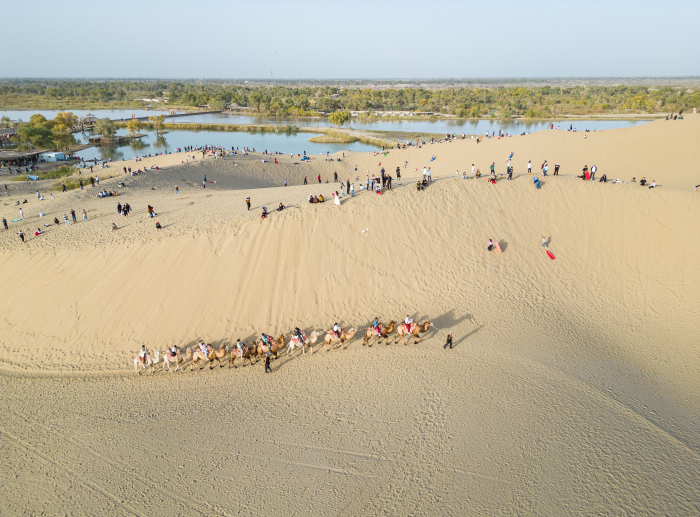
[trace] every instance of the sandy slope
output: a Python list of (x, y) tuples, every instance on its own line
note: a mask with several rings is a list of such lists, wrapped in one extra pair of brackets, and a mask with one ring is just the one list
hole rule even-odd
[[(118, 198), (100, 200), (75, 191), (45, 202), (47, 216), (87, 208), (89, 223), (56, 227), (22, 245), (10, 231), (1, 234), (2, 334), (0, 391), (9, 416), (3, 421), (3, 508), (8, 515), (34, 513), (231, 515), (520, 514), (694, 514), (700, 510), (700, 405), (697, 400), (700, 334), (699, 311), (700, 199), (689, 187), (699, 182), (700, 118), (658, 123), (588, 135), (552, 131), (508, 139), (435, 144), (382, 156), (355, 154), (342, 161), (298, 165), (287, 155), (279, 166), (260, 163), (260, 157), (196, 163), (130, 179)], [(219, 345), (240, 338), (250, 341), (261, 332), (288, 333), (295, 325), (318, 330), (335, 322), (364, 329), (372, 318), (399, 319), (408, 313), (436, 324), (419, 345), (364, 348), (357, 337), (346, 350), (277, 361), (272, 375), (263, 375), (262, 366), (139, 377), (125, 370), (142, 343), (161, 351), (172, 344), (188, 346), (200, 338)], [(281, 187), (338, 170), (341, 178), (378, 169), (378, 160), (390, 171), (408, 159), (407, 184), (381, 197), (363, 192), (339, 206), (306, 204), (308, 193), (330, 194), (333, 184)], [(496, 162), (502, 173), (509, 152), (515, 151), (516, 180), (511, 183), (455, 180), (454, 171)], [(665, 186), (657, 189), (584, 182), (563, 174), (585, 164), (624, 180), (644, 176)], [(537, 166), (544, 159), (563, 164), (562, 177), (546, 178), (539, 192), (523, 172), (528, 158)], [(409, 183), (432, 155), (435, 184), (419, 193)], [(292, 207), (261, 222), (258, 208), (282, 202)], [(25, 205), (26, 231), (39, 224), (37, 200)], [(164, 229), (158, 233), (145, 213), (146, 204), (155, 206)], [(116, 201), (128, 201), (136, 212), (126, 220), (116, 215)], [(455, 333), (456, 350), (444, 351), (441, 346), (448, 328)], [(557, 259), (551, 262), (539, 244), (544, 233)], [(499, 240), (504, 254), (486, 253), (488, 238)], [(245, 211), (245, 196), (252, 196), (254, 211)], [(204, 173), (217, 184), (200, 188)], [(122, 229), (108, 232), (113, 219)]]

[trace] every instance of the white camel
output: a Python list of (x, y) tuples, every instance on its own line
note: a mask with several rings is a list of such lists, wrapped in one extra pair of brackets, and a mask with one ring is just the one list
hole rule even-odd
[[(183, 368), (181, 366), (185, 359), (185, 358), (178, 348), (175, 356), (172, 356), (168, 350), (163, 355), (163, 371), (165, 371), (166, 367), (170, 370), (171, 373), (176, 373), (178, 370)], [(171, 368), (170, 363), (176, 364), (176, 369), (174, 372)]]
[(300, 339), (295, 336), (291, 339), (287, 347), (287, 353), (297, 357), (293, 352), (295, 348), (302, 348), (302, 354), (305, 354), (305, 348), (309, 347), (311, 355), (313, 354), (313, 344), (315, 344), (317, 340), (319, 335), (320, 335), (318, 331), (314, 331), (307, 337), (305, 333), (301, 334), (305, 337), (303, 344)]
[(147, 351), (145, 364), (140, 356), (141, 355), (136, 355), (133, 359), (135, 369), (138, 373), (138, 366), (140, 363), (145, 371), (147, 364), (150, 370), (150, 373), (154, 373), (154, 365), (158, 364), (160, 360), (161, 352), (156, 350), (155, 356), (151, 355), (150, 351)]

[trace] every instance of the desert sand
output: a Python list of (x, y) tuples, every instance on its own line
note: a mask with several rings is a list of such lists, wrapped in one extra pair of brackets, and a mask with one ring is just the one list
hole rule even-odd
[[(316, 155), (309, 165), (284, 154), (277, 165), (258, 153), (218, 161), (195, 152), (146, 159), (125, 166), (168, 166), (136, 177), (115, 173), (99, 185), (120, 195), (99, 200), (91, 187), (36, 201), (35, 189), (47, 195), (51, 184), (9, 184), (11, 196), (2, 198), (4, 218), (17, 219), (15, 201), (26, 199), (24, 220), (1, 233), (0, 396), (4, 407), (2, 453), (2, 515), (696, 515), (700, 510), (700, 380), (700, 271), (700, 194), (691, 187), (700, 183), (700, 117), (655, 122), (638, 127), (594, 133), (552, 131), (501, 139), (459, 140), (382, 153), (336, 153), (337, 163)], [(143, 343), (151, 350), (193, 346), (201, 338), (217, 347), (258, 338), (262, 332), (289, 337), (294, 326), (325, 331), (335, 322), (364, 331), (375, 316), (385, 322), (406, 317), (434, 323), (419, 343), (364, 346), (359, 335), (347, 347), (274, 360), (272, 373), (264, 374), (262, 365), (177, 372), (135, 373), (132, 360)], [(407, 161), (401, 180), (382, 196), (358, 190), (367, 173), (392, 172)], [(309, 193), (332, 197), (334, 172), (356, 184), (356, 196), (340, 203), (307, 204)], [(499, 183), (458, 178), (474, 164), (485, 175), (494, 161)], [(52, 226), (35, 238), (33, 231), (74, 208), (78, 224)], [(573, 176), (593, 164), (614, 183), (585, 182)], [(414, 188), (424, 166), (432, 167), (433, 184), (421, 193)], [(537, 191), (525, 169), (529, 159), (543, 184)], [(515, 173), (511, 183), (502, 175), (511, 151)], [(288, 208), (260, 220), (261, 207), (273, 210), (282, 201)], [(660, 186), (651, 190), (629, 180), (645, 176)], [(127, 219), (116, 214), (117, 201), (135, 209)], [(485, 250), (489, 239), (499, 242), (503, 254)], [(543, 234), (556, 258), (550, 261), (541, 245)], [(454, 332), (454, 349), (443, 349), (448, 330)], [(538, 173), (545, 158), (551, 166), (548, 178)], [(25, 244), (15, 234), (21, 228), (29, 235)], [(551, 177), (555, 162), (561, 164), (560, 176)], [(147, 205), (155, 207), (156, 219), (147, 216)]]

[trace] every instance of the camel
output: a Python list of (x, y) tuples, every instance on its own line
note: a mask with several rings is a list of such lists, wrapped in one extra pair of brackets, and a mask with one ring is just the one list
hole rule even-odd
[(291, 339), (287, 347), (287, 352), (289, 356), (290, 352), (292, 356), (296, 357), (293, 351), (296, 348), (301, 348), (304, 355), (307, 346), (310, 350), (311, 356), (313, 353), (313, 344), (315, 344), (317, 340), (319, 335), (319, 331), (314, 331), (308, 336), (302, 331), (303, 343), (295, 336)]
[(154, 373), (154, 365), (158, 363), (160, 359), (161, 351), (156, 351), (154, 357), (149, 350), (146, 354), (146, 359), (145, 364), (139, 355), (136, 355), (133, 359), (135, 369), (138, 373), (138, 368), (139, 362), (141, 365), (145, 371), (147, 364), (150, 370), (150, 373)]
[[(171, 356), (169, 351), (166, 351), (163, 355), (163, 371), (165, 371), (166, 365), (172, 374), (173, 372), (170, 366), (170, 362), (171, 363), (177, 364), (175, 372), (181, 369), (181, 365), (185, 360), (185, 359), (178, 348), (175, 357)], [(190, 351), (189, 349), (186, 350)]]
[[(283, 349), (285, 342), (285, 338), (284, 334), (280, 334), (276, 340), (272, 344), (269, 351), (273, 354), (275, 359), (277, 359), (277, 355), (279, 350)], [(262, 359), (264, 353), (268, 353), (268, 346), (263, 344), (262, 339), (257, 342), (257, 346), (258, 358)]]
[[(331, 330), (328, 331), (324, 338), (324, 350), (328, 351), (328, 348), (326, 348), (329, 344), (335, 342), (339, 343), (332, 348), (337, 348), (342, 345), (346, 341), (353, 339), (357, 331), (356, 329), (352, 328), (351, 330), (345, 331), (341, 333), (340, 340), (337, 336), (336, 333)], [(346, 349), (346, 346), (343, 346), (342, 349)]]
[(205, 354), (197, 347), (193, 350), (192, 355), (191, 371), (193, 371), (195, 365), (199, 363), (199, 360), (202, 360), (202, 365), (197, 369), (201, 370), (203, 368), (204, 364), (208, 359), (208, 357), (211, 352), (212, 348), (210, 344), (206, 344), (207, 354)]
[(386, 327), (381, 323), (379, 325), (380, 333), (377, 333), (373, 327), (370, 327), (366, 330), (363, 342), (363, 346), (367, 345), (371, 347), (373, 345), (368, 345), (371, 338), (376, 336), (378, 340), (376, 344), (380, 344), (381, 339), (386, 339), (386, 345), (389, 344), (388, 340), (388, 336), (394, 331), (395, 323), (392, 319)]
[(221, 360), (226, 358), (226, 354), (228, 353), (228, 348), (223, 345), (217, 350), (213, 349), (209, 344), (207, 350), (211, 349), (208, 356), (208, 360), (210, 361), (210, 370), (214, 368), (213, 360), (218, 360), (219, 367), (223, 367)]
[[(397, 341), (404, 341), (405, 337), (412, 335), (414, 336), (414, 344), (416, 344), (421, 338), (419, 334), (427, 332), (430, 326), (432, 325), (430, 321), (427, 321), (422, 324), (415, 324), (412, 331), (407, 330), (405, 324), (402, 324), (398, 327), (395, 338), (395, 345)], [(408, 344), (407, 341), (403, 344)]]
[(256, 363), (257, 359), (256, 355), (257, 351), (256, 341), (249, 344), (251, 345), (243, 345), (243, 352), (242, 357), (240, 352), (235, 345), (230, 349), (231, 353), (229, 363), (229, 368), (233, 367), (236, 368), (234, 361), (235, 358), (242, 358), (243, 365), (241, 366), (245, 366), (245, 360), (247, 359), (252, 367), (252, 358), (256, 357)]

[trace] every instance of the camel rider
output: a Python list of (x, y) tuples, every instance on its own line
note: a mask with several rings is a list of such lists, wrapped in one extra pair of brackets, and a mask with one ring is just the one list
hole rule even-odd
[(204, 355), (206, 358), (209, 354), (208, 353), (207, 347), (203, 340), (200, 340), (199, 345), (199, 347), (201, 351)]
[(333, 331), (340, 340), (341, 337), (341, 328), (336, 322), (333, 326)]
[(141, 358), (142, 362), (144, 365), (146, 364), (147, 352), (145, 345), (142, 345), (141, 349), (139, 353), (139, 357)]
[(298, 338), (299, 342), (303, 344), (304, 341), (303, 334), (300, 328), (298, 327), (297, 326), (294, 330), (294, 336)]
[(172, 357), (176, 357), (178, 353), (178, 347), (175, 345), (174, 344), (170, 351), (171, 358)]
[(405, 319), (406, 330), (409, 332), (411, 331), (411, 325), (413, 322), (413, 321), (408, 314)]
[(272, 341), (270, 336), (265, 334), (266, 333), (262, 333), (262, 337), (261, 339), (263, 346), (267, 346), (268, 347), (268, 351), (271, 350), (271, 341)]
[(378, 317), (375, 317), (374, 322), (373, 320), (372, 325), (374, 329), (377, 334), (381, 334), (381, 332), (379, 328), (379, 324)]
[(240, 354), (241, 358), (243, 358), (244, 354), (243, 348), (244, 346), (240, 339), (238, 339), (236, 345), (235, 345), (238, 350)]

